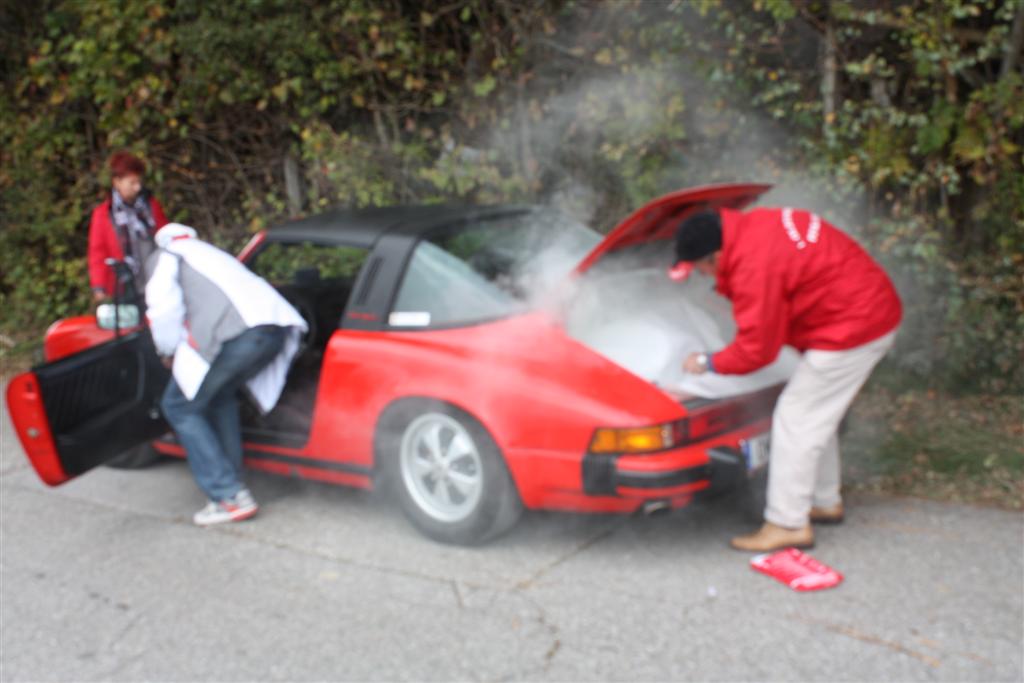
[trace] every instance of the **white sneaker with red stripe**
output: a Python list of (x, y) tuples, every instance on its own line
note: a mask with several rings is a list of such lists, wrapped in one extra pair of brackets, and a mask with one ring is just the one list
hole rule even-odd
[(232, 498), (217, 502), (212, 500), (201, 510), (196, 513), (193, 518), (194, 523), (199, 526), (207, 526), (229, 522), (236, 522), (250, 518), (258, 512), (258, 506), (248, 489), (242, 489)]

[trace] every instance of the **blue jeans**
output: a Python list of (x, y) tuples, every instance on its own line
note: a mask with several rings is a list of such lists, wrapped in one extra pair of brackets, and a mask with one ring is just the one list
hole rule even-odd
[(287, 328), (273, 325), (253, 327), (223, 344), (193, 400), (187, 399), (172, 377), (160, 402), (163, 413), (184, 448), (196, 483), (209, 499), (218, 502), (231, 498), (243, 488), (241, 481), (243, 454), (239, 410), (238, 393), (247, 381), (260, 372), (282, 350)]

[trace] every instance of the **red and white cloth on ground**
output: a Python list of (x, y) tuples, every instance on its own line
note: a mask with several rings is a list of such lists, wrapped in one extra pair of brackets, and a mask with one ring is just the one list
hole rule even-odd
[(837, 586), (844, 578), (842, 574), (796, 548), (788, 548), (774, 553), (755, 556), (750, 562), (753, 569), (772, 577), (796, 591), (813, 591)]

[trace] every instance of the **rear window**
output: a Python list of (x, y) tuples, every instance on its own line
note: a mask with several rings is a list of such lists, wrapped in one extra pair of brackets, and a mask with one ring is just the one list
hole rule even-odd
[(434, 232), (416, 246), (388, 321), (395, 327), (430, 327), (469, 324), (508, 316), (529, 309), (556, 284), (564, 279), (601, 238), (598, 233), (567, 217), (555, 213), (531, 211), (497, 218), (466, 222)]

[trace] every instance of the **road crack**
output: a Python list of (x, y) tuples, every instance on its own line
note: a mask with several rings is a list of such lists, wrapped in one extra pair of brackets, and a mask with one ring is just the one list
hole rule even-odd
[(525, 600), (536, 610), (537, 614), (534, 620), (542, 630), (547, 631), (550, 643), (544, 654), (540, 667), (527, 673), (526, 678), (549, 672), (557, 655), (562, 648), (561, 631), (559, 625), (550, 619), (544, 606), (526, 593), (536, 585), (538, 581), (551, 571), (608, 538), (626, 523), (628, 518), (622, 518), (588, 538), (557, 558), (541, 567), (528, 577), (516, 583), (508, 593), (518, 595)]
[(450, 584), (455, 597), (456, 603), (460, 611), (465, 609), (465, 606), (457, 580), (452, 580)]
[(891, 650), (914, 658), (934, 668), (938, 668), (942, 664), (941, 660), (910, 648), (898, 642), (888, 640), (876, 635), (862, 631), (854, 627), (825, 620), (796, 615), (790, 615), (795, 619), (803, 622), (821, 626), (832, 632), (869, 644), (887, 648)]
[(527, 578), (515, 584), (514, 589), (518, 591), (526, 590), (533, 587), (544, 575), (609, 537), (625, 523), (624, 520), (610, 526), (584, 541), (569, 551), (543, 566)]

